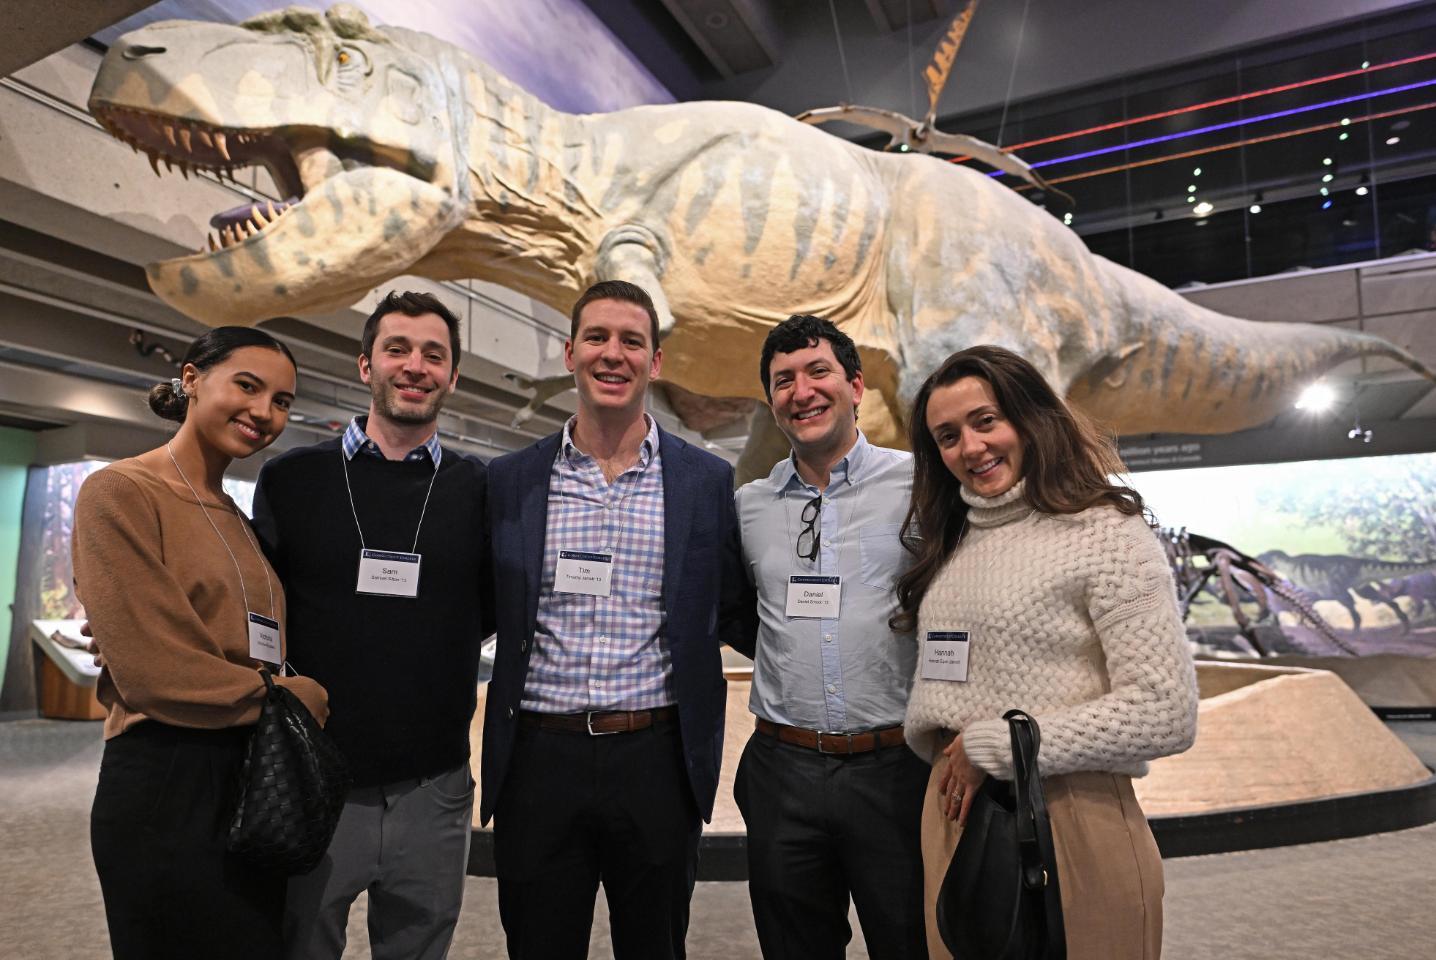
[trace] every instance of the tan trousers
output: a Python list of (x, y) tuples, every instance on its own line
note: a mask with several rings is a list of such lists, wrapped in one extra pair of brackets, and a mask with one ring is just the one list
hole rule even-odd
[[(1133, 792), (1130, 776), (1086, 772), (1043, 778), (1058, 865), (1068, 960), (1158, 960), (1161, 952), (1164, 880), (1160, 856), (1149, 826)], [(937, 896), (960, 835), (956, 822), (942, 817), (938, 786), (944, 763), (934, 765), (923, 807), (921, 840), (924, 865), (925, 913), (930, 960), (952, 960), (936, 929)]]

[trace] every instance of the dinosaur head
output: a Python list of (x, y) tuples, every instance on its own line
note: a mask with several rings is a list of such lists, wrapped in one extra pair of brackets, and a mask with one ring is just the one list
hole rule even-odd
[(207, 170), (224, 176), (246, 166), (266, 167), (284, 200), (214, 212), (206, 250), (148, 266), (149, 285), (171, 306), (207, 324), (250, 323), (280, 314), (323, 311), (347, 305), (419, 260), (463, 217), (470, 187), (463, 157), (462, 80), (445, 45), (419, 33), (372, 27), (362, 13), (345, 3), (321, 13), (296, 6), (233, 25), (186, 21), (158, 22), (120, 37), (105, 56), (91, 92), (89, 110), (110, 133), (148, 155), (155, 170)]

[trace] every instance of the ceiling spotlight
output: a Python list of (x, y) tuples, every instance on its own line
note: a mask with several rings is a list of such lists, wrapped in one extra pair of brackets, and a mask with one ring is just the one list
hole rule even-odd
[(1193, 176), (1200, 176), (1202, 172), (1202, 168), (1196, 167), (1193, 171)]
[(1194, 184), (1189, 186), (1187, 189), (1189, 194), (1194, 194), (1198, 188)]
[(1349, 138), (1349, 134), (1346, 132), (1342, 132), (1339, 136), (1338, 140), (1344, 141)]
[(1196, 199), (1194, 195), (1190, 195), (1186, 198), (1186, 202), (1191, 203), (1195, 203)]
[(1363, 185), (1356, 188), (1355, 193), (1358, 196), (1364, 196), (1368, 195), (1368, 188)]
[(1301, 410), (1307, 410), (1317, 413), (1323, 412), (1331, 408), (1337, 400), (1335, 391), (1328, 385), (1321, 381), (1316, 381), (1305, 388), (1299, 396), (1295, 403), (1295, 408)]
[(1328, 157), (1324, 157), (1322, 161), (1323, 165), (1329, 166), (1333, 163), (1332, 158)]
[(1386, 146), (1392, 146), (1396, 145), (1400, 143), (1400, 136), (1390, 136), (1385, 141)]
[(1073, 215), (1070, 211), (1064, 214), (1063, 219), (1064, 224), (1069, 225), (1073, 222)]
[(1203, 217), (1212, 212), (1214, 208), (1210, 202), (1204, 201), (1193, 206), (1193, 213), (1199, 217)]
[(1342, 126), (1347, 126), (1351, 122), (1349, 117), (1343, 117), (1340, 122)]
[(1370, 65), (1370, 61), (1364, 60), (1361, 65), (1361, 69), (1367, 69)]
[(1262, 206), (1258, 203), (1253, 203), (1249, 208), (1249, 212), (1252, 214), (1259, 214), (1262, 210)]
[(1326, 186), (1322, 186), (1319, 191), (1320, 195), (1324, 197), (1329, 195), (1329, 190)]
[(1399, 119), (1391, 124), (1389, 128), (1392, 132), (1399, 132), (1406, 129), (1410, 126), (1410, 121), (1406, 119)]
[(908, 144), (904, 143), (899, 145), (899, 152), (908, 152), (910, 148)]
[(1327, 173), (1322, 178), (1322, 183), (1330, 183), (1333, 179), (1333, 174)]
[(1322, 203), (1321, 209), (1325, 210), (1330, 208), (1332, 205), (1332, 199), (1327, 199)]

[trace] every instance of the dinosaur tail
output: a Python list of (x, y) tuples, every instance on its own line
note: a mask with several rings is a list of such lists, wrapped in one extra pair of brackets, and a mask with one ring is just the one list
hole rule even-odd
[(1336, 365), (1357, 358), (1386, 358), (1436, 383), (1436, 374), (1404, 349), (1375, 336), (1330, 325), (1249, 321), (1221, 314), (1193, 304), (1152, 280), (1110, 262), (1102, 261), (1104, 280), (1113, 302), (1113, 314), (1130, 324), (1125, 334), (1118, 319), (1106, 333), (1113, 346), (1099, 362), (1077, 375), (1068, 395), (1087, 412), (1116, 426), (1120, 433), (1174, 432), (1202, 434), (1231, 432), (1258, 426), (1290, 408), (1300, 390)]

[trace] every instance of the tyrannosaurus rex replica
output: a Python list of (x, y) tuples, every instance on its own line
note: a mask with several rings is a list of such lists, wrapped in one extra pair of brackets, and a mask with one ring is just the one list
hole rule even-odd
[(1263, 423), (1289, 404), (1295, 388), (1341, 360), (1382, 355), (1431, 376), (1412, 356), (1378, 338), (1332, 327), (1244, 321), (1199, 308), (1147, 278), (1090, 253), (1071, 229), (982, 173), (930, 157), (871, 152), (756, 104), (697, 102), (580, 116), (555, 111), (466, 53), (432, 36), (396, 27), (374, 27), (353, 7), (340, 3), (324, 13), (293, 7), (235, 25), (182, 21), (159, 22), (123, 36), (109, 49), (93, 86), (89, 109), (113, 135), (184, 171), (264, 165), (287, 198), (278, 206), (218, 215), (209, 250), (149, 266), (150, 285), (166, 303), (206, 323), (252, 323), (270, 316), (336, 310), (402, 272), (439, 279), (479, 278), (507, 286), (563, 311), (595, 279), (628, 279), (654, 294), (665, 339), (664, 378), (702, 396), (763, 398), (756, 361), (767, 329), (794, 312), (834, 319), (860, 346), (867, 386), (859, 416), (873, 441), (903, 446), (903, 408), (926, 374), (953, 350), (984, 341), (1010, 347), (1031, 359), (1072, 401), (1119, 432), (1230, 432)]

